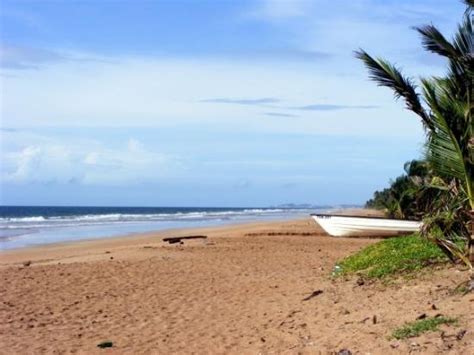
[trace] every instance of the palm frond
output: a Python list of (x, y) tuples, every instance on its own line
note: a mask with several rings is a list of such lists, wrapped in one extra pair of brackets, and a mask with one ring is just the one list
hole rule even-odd
[(467, 81), (468, 75), (466, 72), (465, 67), (460, 63), (454, 61), (450, 61), (448, 65), (448, 71), (444, 79), (444, 85), (449, 92), (451, 96), (461, 100), (466, 98), (467, 94), (469, 82)]
[(426, 25), (424, 26), (414, 28), (421, 34), (423, 47), (427, 50), (445, 57), (452, 58), (458, 58), (462, 56), (462, 53), (459, 53), (455, 47), (447, 40), (435, 26), (431, 25)]
[(469, 14), (465, 14), (462, 23), (458, 27), (458, 29), (454, 37), (453, 46), (458, 53), (462, 56), (461, 61), (465, 62), (472, 58), (473, 52), (473, 40), (474, 42), (473, 36), (471, 16)]
[(459, 117), (463, 116), (466, 108), (464, 103), (454, 100), (444, 95), (442, 88), (434, 81), (422, 80), (424, 95), (433, 112), (432, 117), (433, 130), (430, 138), (427, 144), (427, 158), (438, 175), (453, 177), (459, 179), (468, 194), (472, 199), (472, 178), (468, 170), (467, 163), (464, 157), (458, 138), (450, 124), (456, 123), (452, 116)]
[(363, 61), (365, 65), (368, 69), (370, 78), (376, 82), (381, 86), (387, 87), (393, 90), (396, 98), (404, 98), (406, 104), (406, 108), (420, 116), (425, 126), (430, 130), (433, 128), (429, 117), (422, 105), (418, 94), (416, 91), (416, 86), (410, 78), (403, 76), (400, 70), (390, 63), (380, 58), (376, 59), (372, 57), (366, 52), (361, 49), (355, 52), (355, 56), (359, 59)]

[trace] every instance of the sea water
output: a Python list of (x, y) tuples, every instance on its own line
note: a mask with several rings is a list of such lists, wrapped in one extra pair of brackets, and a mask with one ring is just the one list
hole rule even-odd
[(319, 212), (327, 208), (313, 208), (309, 209), (291, 208), (233, 208), (157, 207), (54, 207), (24, 206), (0, 206), (0, 250), (11, 249), (37, 245), (87, 239), (93, 239), (178, 228), (192, 228), (251, 222), (278, 220), (287, 220), (296, 218), (307, 217), (310, 213)]

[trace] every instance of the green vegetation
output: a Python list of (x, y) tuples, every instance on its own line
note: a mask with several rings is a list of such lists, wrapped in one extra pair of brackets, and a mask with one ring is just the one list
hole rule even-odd
[(389, 189), (377, 193), (368, 205), (385, 208), (389, 214), (403, 218), (423, 218), (422, 235), (431, 240), (452, 260), (461, 260), (473, 270), (474, 258), (474, 58), (474, 43), (473, 22), (474, 0), (463, 0), (467, 7), (462, 20), (450, 42), (434, 25), (427, 25), (415, 28), (421, 37), (422, 45), (426, 50), (444, 58), (448, 64), (446, 74), (442, 77), (420, 78), (421, 94), (413, 79), (403, 75), (398, 67), (381, 58), (374, 58), (362, 49), (356, 52), (356, 56), (365, 64), (369, 71), (370, 78), (380, 86), (389, 87), (394, 93), (396, 99), (401, 98), (405, 101), (406, 107), (420, 118), (426, 133), (424, 167), (421, 176), (410, 172), (394, 181)]
[(366, 207), (383, 210), (388, 217), (413, 220), (421, 220), (425, 214), (430, 211), (434, 191), (426, 188), (427, 184), (433, 177), (428, 164), (426, 161), (413, 160), (404, 164), (405, 174), (401, 175), (391, 182), (389, 187), (374, 193), (373, 198), (366, 202)]
[(373, 244), (350, 256), (342, 260), (336, 268), (338, 275), (360, 274), (369, 278), (383, 278), (392, 275), (416, 271), (434, 263), (442, 262), (447, 260), (446, 256), (432, 243), (415, 234), (411, 236), (392, 238)]
[(456, 318), (451, 318), (440, 316), (436, 317), (432, 317), (418, 320), (413, 322), (407, 323), (403, 326), (393, 331), (392, 337), (396, 339), (403, 339), (411, 337), (416, 337), (424, 333), (438, 330), (439, 326), (443, 324), (456, 324), (457, 322)]

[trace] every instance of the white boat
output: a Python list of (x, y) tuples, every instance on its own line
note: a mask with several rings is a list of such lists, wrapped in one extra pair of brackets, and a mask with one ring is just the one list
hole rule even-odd
[(400, 235), (412, 233), (418, 231), (422, 227), (422, 222), (405, 220), (389, 219), (377, 217), (372, 217), (350, 216), (330, 214), (311, 214), (312, 217), (329, 235), (337, 237), (350, 237), (354, 236), (365, 237), (383, 237)]

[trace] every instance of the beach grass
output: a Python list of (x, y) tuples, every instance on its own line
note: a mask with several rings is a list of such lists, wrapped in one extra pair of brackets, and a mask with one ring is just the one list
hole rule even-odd
[(370, 278), (381, 278), (414, 272), (432, 264), (447, 261), (448, 259), (436, 245), (422, 238), (417, 233), (409, 236), (387, 239), (366, 247), (358, 252), (344, 259), (337, 264), (335, 270), (335, 275), (343, 275), (358, 274)]
[(443, 324), (456, 324), (458, 319), (442, 316), (433, 317), (422, 319), (407, 323), (401, 327), (394, 330), (391, 337), (399, 340), (412, 337), (416, 337), (424, 333), (438, 330), (439, 326)]

